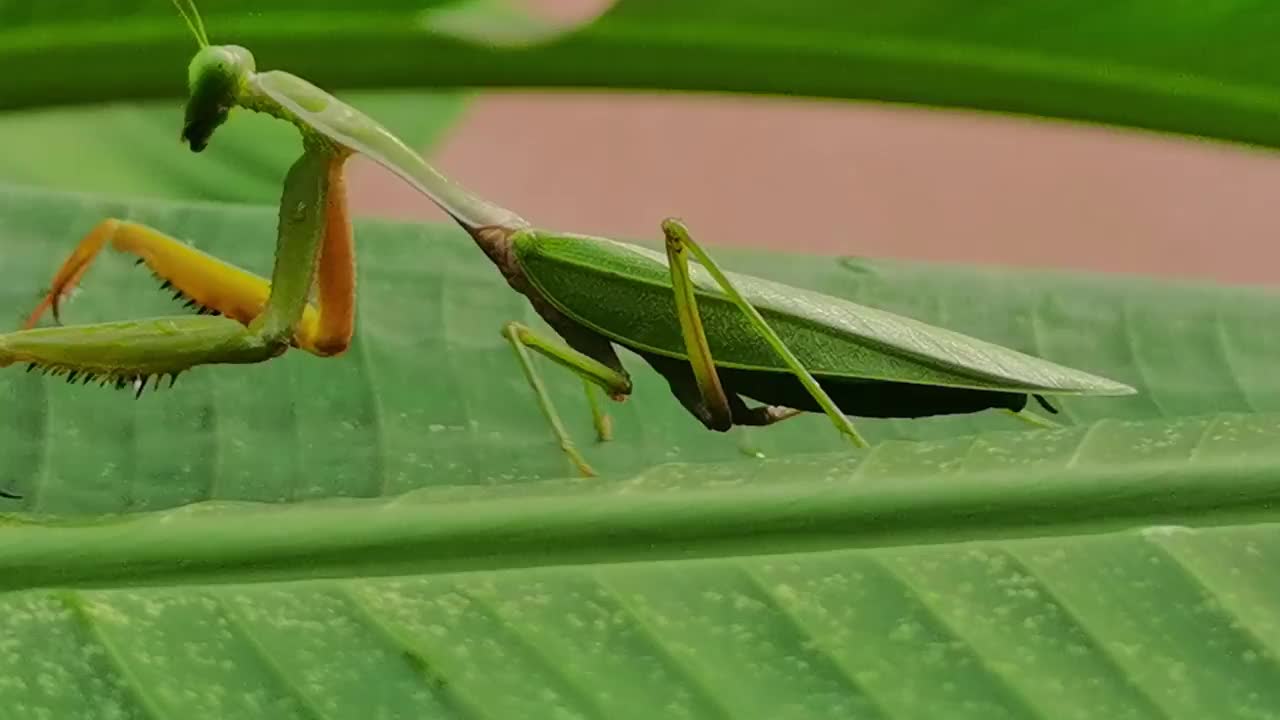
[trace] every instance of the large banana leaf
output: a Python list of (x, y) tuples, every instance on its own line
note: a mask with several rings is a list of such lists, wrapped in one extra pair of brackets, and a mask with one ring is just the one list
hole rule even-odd
[[(1066, 400), (1066, 429), (1028, 432), (999, 414), (935, 421), (863, 423), (877, 448), (850, 452), (821, 416), (730, 436), (705, 432), (686, 416), (652, 373), (634, 361), (637, 395), (614, 409), (618, 439), (595, 446), (577, 381), (541, 363), (555, 397), (605, 478), (572, 480), (498, 331), (504, 320), (534, 318), (464, 235), (453, 227), (361, 223), (359, 335), (350, 355), (326, 361), (295, 353), (263, 366), (203, 368), (183, 377), (175, 389), (144, 396), (63, 383), (10, 368), (0, 374), (0, 477), (24, 496), (0, 533), (4, 653), (0, 698), (8, 717), (793, 717), (1263, 717), (1280, 704), (1280, 618), (1270, 594), (1280, 556), (1280, 375), (1273, 371), (1280, 297), (1263, 291), (1048, 273), (948, 268), (723, 252), (725, 265), (910, 314), (1138, 385), (1134, 398)], [(20, 315), (74, 238), (104, 214), (139, 218), (260, 271), (270, 263), (274, 215), (268, 208), (127, 203), (9, 188), (0, 193), (0, 226), (5, 242), (0, 301)], [(69, 323), (174, 311), (170, 300), (128, 259), (105, 256), (67, 312)]]
[[(129, 393), (101, 392), (14, 373), (4, 376), (10, 432), (26, 439), (3, 453), (9, 470), (42, 511), (152, 509), (207, 498), (270, 500), (393, 493), (433, 484), (477, 484), (559, 477), (571, 470), (557, 452), (500, 330), (506, 320), (537, 321), (525, 299), (511, 292), (463, 232), (447, 227), (370, 223), (360, 226), (359, 333), (355, 348), (341, 360), (320, 360), (298, 352), (262, 366), (206, 369), (183, 377), (178, 390), (135, 402)], [(1142, 280), (992, 269), (932, 268), (894, 263), (795, 257), (780, 265), (774, 254), (729, 253), (734, 268), (886, 308), (1133, 385), (1143, 392), (1121, 398), (1066, 398), (1061, 403), (1066, 422), (1193, 416), (1225, 412), (1280, 412), (1280, 374), (1274, 371), (1280, 338), (1267, 330), (1280, 298), (1261, 290), (1173, 285)], [(5, 250), (0, 301), (15, 325), (36, 300), (57, 264), (79, 237), (104, 215), (136, 218), (266, 275), (274, 248), (274, 208), (117, 203), (10, 188), (0, 198)], [(659, 461), (730, 461), (750, 451), (773, 455), (842, 450), (846, 447), (822, 416), (799, 418), (771, 428), (724, 434), (708, 433), (669, 396), (664, 382), (632, 361), (638, 378), (634, 400), (613, 406), (619, 441), (587, 450), (603, 471), (636, 473)], [(106, 254), (86, 279), (80, 296), (65, 309), (65, 322), (87, 322), (170, 313), (182, 310), (127, 258)], [(1001, 413), (922, 421), (861, 421), (873, 440), (943, 438), (1026, 426)], [(553, 371), (547, 379), (585, 444), (592, 436), (578, 379)], [(117, 496), (86, 493), (84, 467), (94, 468), (92, 483)]]

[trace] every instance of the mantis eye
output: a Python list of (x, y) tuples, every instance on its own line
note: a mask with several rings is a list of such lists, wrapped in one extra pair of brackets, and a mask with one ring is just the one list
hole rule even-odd
[(186, 108), (182, 140), (188, 143), (195, 153), (203, 150), (218, 127), (225, 122), (232, 107), (236, 105), (243, 83), (255, 70), (255, 60), (247, 49), (236, 46), (210, 46), (200, 50), (193, 59), (189, 67), (189, 97)]

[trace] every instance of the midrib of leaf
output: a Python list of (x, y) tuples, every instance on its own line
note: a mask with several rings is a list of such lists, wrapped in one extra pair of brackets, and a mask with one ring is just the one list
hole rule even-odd
[[(1280, 415), (1235, 415), (1142, 422), (1103, 421), (1103, 434), (1080, 428), (1055, 431), (996, 433), (937, 442), (888, 442), (864, 459), (854, 453), (723, 464), (660, 466), (633, 478), (546, 482), (504, 487), (426, 489), (395, 500), (318, 501), (293, 505), (212, 504), (110, 521), (12, 517), (0, 548), (0, 589), (13, 590), (51, 585), (88, 586), (248, 582), (454, 572), (559, 565), (600, 564), (942, 544), (1013, 538), (1078, 536), (1157, 525), (1212, 527), (1280, 522)], [(968, 454), (975, 442), (984, 444), (979, 457)]]

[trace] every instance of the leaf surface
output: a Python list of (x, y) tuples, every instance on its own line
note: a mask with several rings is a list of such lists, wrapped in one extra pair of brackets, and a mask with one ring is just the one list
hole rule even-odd
[[(356, 344), (346, 357), (325, 361), (296, 351), (263, 366), (205, 368), (182, 379), (180, 389), (133, 401), (131, 395), (65, 384), (12, 372), (0, 375), (13, 445), (5, 460), (21, 491), (32, 493), (41, 511), (157, 509), (204, 498), (274, 500), (393, 494), (431, 484), (483, 484), (564, 476), (569, 468), (558, 455), (500, 329), (506, 321), (539, 322), (523, 298), (514, 294), (462, 231), (449, 226), (365, 222), (358, 232), (360, 297)], [(1063, 398), (1064, 422), (1210, 415), (1222, 412), (1280, 412), (1280, 381), (1271, 360), (1280, 350), (1276, 335), (1259, 331), (1280, 308), (1280, 298), (1266, 290), (1168, 283), (1129, 278), (797, 257), (780, 264), (772, 254), (717, 251), (726, 267), (896, 312), (1132, 385), (1137, 396)], [(268, 273), (274, 246), (274, 209), (112, 201), (10, 188), (0, 198), (6, 245), (2, 298), (16, 327), (73, 243), (103, 216), (140, 220), (259, 273)], [(600, 469), (627, 475), (659, 462), (732, 460), (754, 451), (768, 456), (841, 450), (843, 442), (819, 416), (794, 419), (775, 427), (725, 434), (707, 433), (670, 397), (663, 380), (628, 354), (637, 387), (632, 401), (611, 405), (619, 440), (595, 447), (578, 380), (550, 366), (542, 370), (562, 411)], [(67, 306), (65, 322), (91, 322), (172, 313), (178, 308), (131, 259), (108, 253), (93, 267), (77, 297)], [(914, 421), (860, 421), (872, 440), (942, 438), (1024, 426), (999, 413)]]
[[(200, 368), (172, 389), (144, 396), (67, 384), (10, 368), (0, 374), (0, 473), (24, 496), (0, 527), (0, 632), (22, 652), (4, 653), (0, 697), (10, 716), (395, 717), (937, 717), (1252, 717), (1277, 704), (1279, 621), (1270, 593), (1280, 549), (1280, 390), (1274, 334), (1258, 332), (1280, 309), (1280, 299), (1263, 291), (1048, 273), (950, 268), (719, 251), (725, 266), (893, 310), (1133, 383), (1139, 396), (1064, 400), (1069, 428), (1029, 432), (996, 413), (937, 421), (860, 423), (877, 448), (850, 452), (821, 416), (799, 418), (769, 429), (724, 435), (702, 431), (635, 357), (636, 396), (613, 411), (617, 440), (593, 445), (579, 381), (540, 362), (550, 389), (603, 478), (573, 481), (498, 330), (505, 320), (537, 320), (458, 228), (365, 222), (358, 225), (360, 312), (355, 346), (343, 358), (322, 360), (294, 352), (264, 366)], [(272, 208), (128, 202), (9, 188), (0, 193), (0, 226), (6, 239), (0, 298), (17, 323), (74, 239), (106, 214), (141, 220), (261, 273), (271, 262), (275, 220)], [(69, 323), (173, 312), (171, 301), (126, 257), (104, 255), (66, 311)]]

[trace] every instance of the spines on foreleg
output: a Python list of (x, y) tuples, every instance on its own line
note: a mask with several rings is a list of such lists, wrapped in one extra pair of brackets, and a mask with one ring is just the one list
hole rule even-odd
[(153, 390), (159, 389), (161, 383), (166, 375), (169, 380), (168, 386), (173, 387), (177, 377), (182, 371), (146, 374), (130, 369), (75, 368), (53, 364), (43, 364), (37, 361), (27, 363), (26, 372), (37, 372), (43, 375), (57, 377), (64, 377), (68, 384), (86, 384), (95, 383), (102, 387), (113, 386), (117, 389), (133, 389), (136, 397), (141, 397), (150, 382)]
[[(199, 300), (190, 296), (180, 288), (175, 286), (172, 281), (166, 278), (154, 269), (148, 268), (152, 276), (159, 284), (160, 290), (171, 294), (173, 299), (178, 302), (185, 308), (195, 310), (197, 315), (205, 315), (220, 316), (224, 314), (219, 310), (206, 305)], [(146, 265), (146, 258), (138, 258), (135, 262), (136, 266)]]
[(37, 329), (0, 336), (0, 367), (21, 363), (27, 365), (27, 371), (65, 378), (70, 383), (87, 383), (133, 389), (139, 397), (150, 382), (155, 389), (166, 376), (171, 386), (180, 374), (201, 364), (240, 364), (260, 362), (283, 353), (289, 345), (269, 342), (253, 334), (236, 321), (226, 318), (189, 316), (101, 324)]

